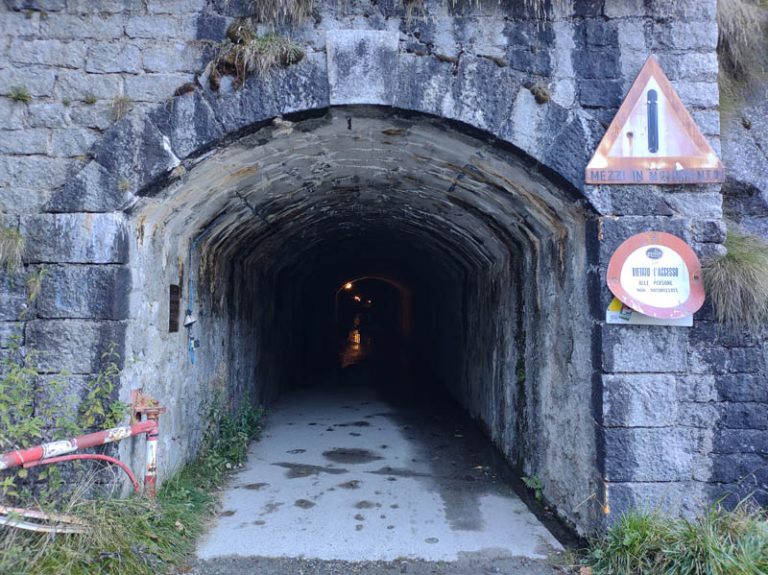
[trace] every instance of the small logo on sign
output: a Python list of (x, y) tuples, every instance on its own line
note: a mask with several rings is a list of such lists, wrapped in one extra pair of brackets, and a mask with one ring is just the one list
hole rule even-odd
[(660, 249), (656, 247), (652, 247), (645, 251), (646, 256), (650, 259), (656, 260), (661, 258), (663, 255), (663, 251)]

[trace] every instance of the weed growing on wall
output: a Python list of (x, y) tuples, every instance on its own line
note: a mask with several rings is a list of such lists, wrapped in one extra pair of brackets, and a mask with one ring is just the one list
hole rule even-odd
[(276, 24), (286, 22), (301, 22), (312, 14), (313, 0), (252, 0), (252, 9), (254, 18), (260, 22), (267, 22)]
[(115, 399), (120, 373), (118, 362), (120, 358), (113, 345), (109, 350), (102, 355), (102, 369), (87, 385), (87, 393), (79, 408), (78, 419), (79, 425), (84, 429), (101, 429), (114, 427), (122, 423), (128, 412), (128, 405)]
[(4, 225), (2, 221), (2, 213), (0, 213), (0, 268), (4, 268), (7, 272), (13, 272), (19, 269), (22, 265), (22, 260), (25, 249), (25, 240), (22, 234), (17, 229)]
[(718, 30), (718, 57), (720, 68), (719, 82), (721, 95), (721, 107), (726, 113), (736, 111), (738, 104), (755, 83), (765, 78), (768, 65), (768, 2), (764, 0), (718, 0), (717, 14)]
[[(128, 407), (124, 403), (113, 400), (120, 372), (117, 364), (118, 356), (112, 349), (103, 355), (103, 369), (86, 383), (86, 390), (76, 414), (69, 413), (70, 408), (63, 399), (73, 391), (67, 389), (67, 375), (41, 375), (35, 365), (36, 354), (28, 350), (23, 358), (21, 346), (15, 340), (0, 363), (0, 452), (28, 448), (46, 441), (64, 439), (98, 429), (112, 427), (124, 422)], [(35, 499), (47, 500), (60, 493), (62, 485), (61, 466), (43, 466), (31, 472), (22, 468), (7, 470), (0, 477), (0, 491), (5, 499), (22, 503)]]
[(215, 89), (219, 88), (222, 76), (230, 76), (234, 78), (234, 87), (239, 88), (251, 73), (265, 74), (273, 68), (280, 66), (287, 66), (300, 62), (304, 57), (304, 50), (297, 44), (286, 38), (273, 34), (268, 34), (261, 36), (256, 36), (252, 28), (243, 20), (230, 26), (227, 32), (228, 40), (223, 43), (216, 58), (209, 67), (209, 79), (211, 86)]
[(725, 256), (705, 262), (703, 266), (704, 279), (707, 293), (714, 307), (717, 319), (721, 323), (731, 326), (739, 325), (755, 328), (762, 324), (768, 314), (768, 244), (760, 238), (742, 232), (734, 226), (730, 226), (728, 232), (725, 245), (727, 252)]
[(7, 93), (7, 97), (11, 100), (17, 102), (24, 103), (28, 103), (32, 100), (32, 96), (26, 88), (21, 86), (12, 86)]

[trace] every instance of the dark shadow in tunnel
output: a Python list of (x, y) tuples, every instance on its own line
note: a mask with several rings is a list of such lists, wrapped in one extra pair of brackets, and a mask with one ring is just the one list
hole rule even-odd
[(413, 342), (413, 294), (409, 287), (389, 277), (373, 275), (350, 275), (332, 291), (323, 289), (321, 293), (325, 296), (315, 302), (313, 297), (307, 297), (313, 303), (306, 307), (300, 323), (306, 327), (303, 333), (301, 379), (300, 386), (319, 385), (369, 387), (389, 396), (403, 393), (413, 386), (413, 373), (418, 369)]
[[(194, 277), (196, 289), (185, 294), (198, 320), (179, 344), (178, 355), (187, 358), (187, 342), (195, 338), (197, 362), (167, 376), (188, 381), (189, 398), (203, 397), (210, 380), (228, 380), (232, 399), (268, 404), (293, 387), (373, 385), (382, 397), (403, 404), (420, 399), (423, 415), (433, 412), (439, 403), (456, 401), (515, 466), (542, 478), (548, 498), (580, 520), (588, 521), (601, 510), (580, 504), (596, 492), (596, 434), (591, 413), (594, 330), (585, 275), (597, 276), (586, 248), (588, 207), (574, 192), (548, 180), (526, 157), (448, 127), (440, 120), (394, 116), (390, 110), (337, 111), (297, 126), (289, 135), (254, 133), (221, 150), (146, 210), (150, 219), (136, 219), (152, 230), (139, 262), (145, 277), (173, 268), (169, 283)], [(349, 282), (361, 288), (361, 302), (339, 301), (339, 289)], [(147, 302), (166, 299), (167, 287), (155, 294), (147, 282)], [(137, 350), (148, 340), (145, 333), (136, 333)], [(167, 241), (181, 246), (165, 254)], [(347, 350), (350, 339), (362, 348)], [(188, 411), (196, 409), (195, 399), (188, 400)], [(380, 305), (389, 312), (372, 313)]]

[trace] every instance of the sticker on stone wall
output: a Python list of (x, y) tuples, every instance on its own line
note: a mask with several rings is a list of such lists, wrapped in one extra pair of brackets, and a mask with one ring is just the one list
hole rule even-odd
[(724, 168), (714, 151), (695, 123), (653, 55), (650, 55), (636, 79), (586, 169), (586, 184), (675, 184), (720, 183), (724, 181)]
[(669, 319), (683, 318), (691, 315), (700, 309), (704, 302), (705, 296), (700, 262), (691, 248), (681, 239), (671, 234), (657, 231), (651, 231), (635, 235), (623, 242), (611, 257), (608, 267), (607, 278), (608, 287), (615, 296), (630, 309), (654, 318)]
[(606, 310), (606, 324), (631, 325), (651, 325), (668, 326), (693, 327), (693, 315), (688, 315), (681, 318), (659, 318), (648, 316), (634, 310), (622, 302), (617, 298), (614, 297)]

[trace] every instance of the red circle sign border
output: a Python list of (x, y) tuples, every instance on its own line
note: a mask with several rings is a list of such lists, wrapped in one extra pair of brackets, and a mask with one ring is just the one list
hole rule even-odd
[[(686, 242), (673, 234), (657, 231), (650, 231), (634, 235), (623, 242), (612, 255), (607, 269), (607, 283), (610, 290), (618, 299), (631, 308), (643, 314), (660, 319), (673, 319), (685, 317), (694, 313), (702, 307), (705, 299), (705, 293), (700, 261), (693, 250)], [(691, 289), (688, 299), (680, 305), (670, 308), (657, 307), (637, 302), (633, 297), (629, 295), (620, 282), (621, 270), (628, 257), (636, 250), (649, 245), (660, 245), (671, 249), (678, 253), (688, 268)]]

